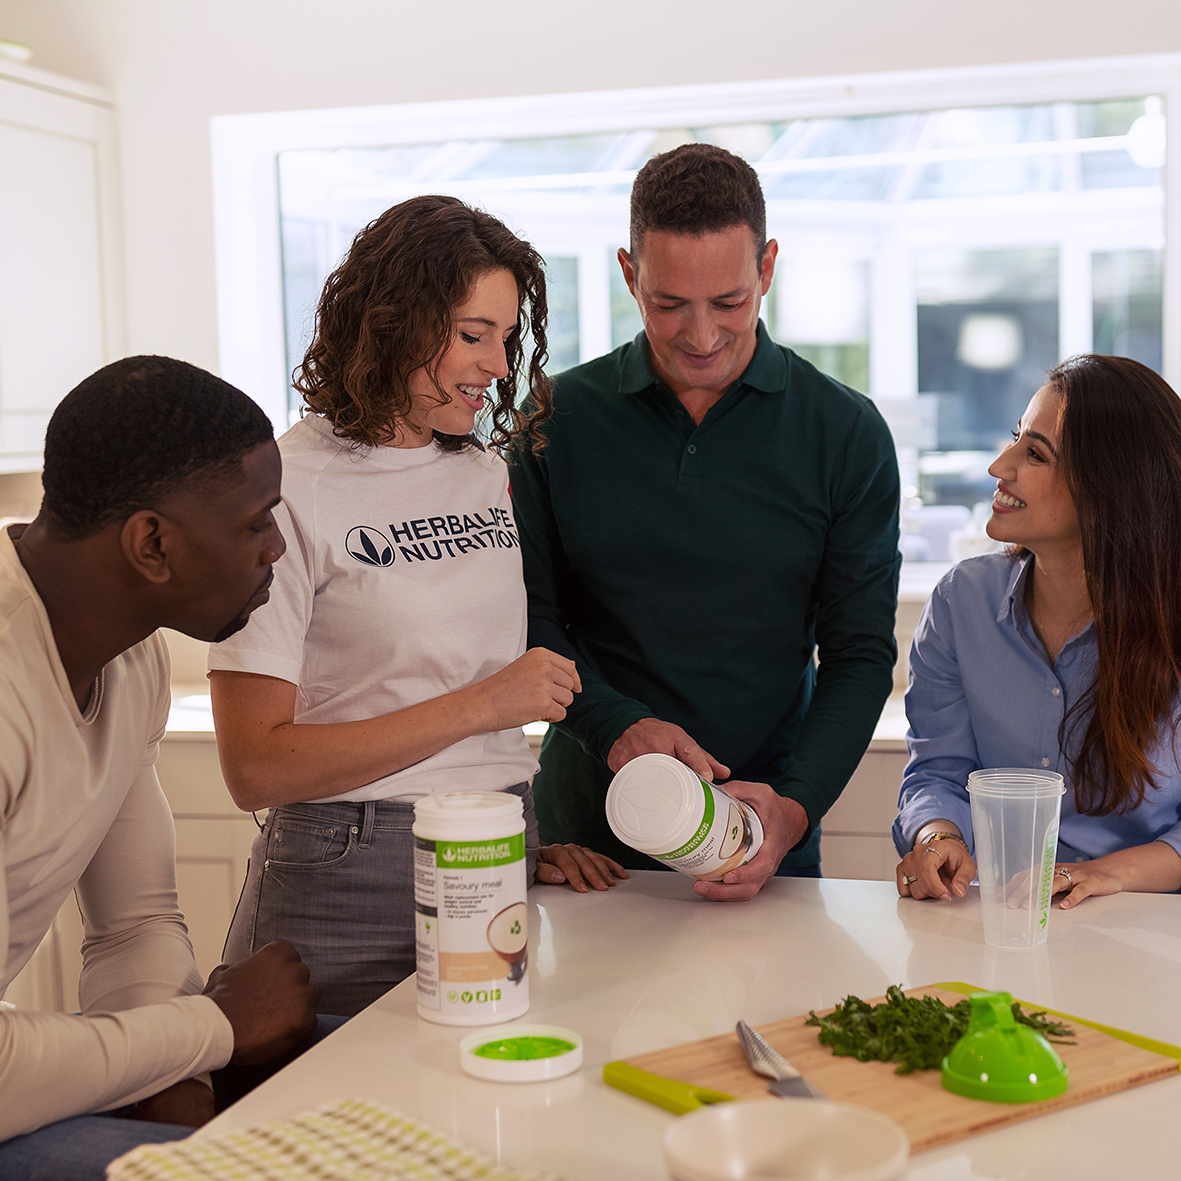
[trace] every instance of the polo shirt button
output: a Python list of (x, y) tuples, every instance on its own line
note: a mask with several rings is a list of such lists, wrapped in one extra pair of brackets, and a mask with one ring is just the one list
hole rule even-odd
[(1056, 686), (1051, 690), (1052, 694), (1057, 697), (1061, 695), (1061, 689)]
[(676, 417), (680, 418), (684, 418), (684, 413), (683, 409), (677, 409), (675, 413)]
[(1041, 761), (1043, 766), (1049, 766), (1050, 760), (1044, 756)]
[(687, 451), (690, 455), (694, 455), (697, 451), (697, 447), (693, 444), (689, 444), (687, 447)]

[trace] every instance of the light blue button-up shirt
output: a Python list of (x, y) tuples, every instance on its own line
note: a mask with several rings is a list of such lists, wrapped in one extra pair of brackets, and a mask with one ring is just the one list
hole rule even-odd
[[(910, 687), (906, 696), (909, 756), (892, 835), (900, 855), (911, 850), (916, 832), (931, 819), (954, 821), (972, 847), (970, 806), (966, 786), (969, 773), (980, 768), (1015, 767), (1053, 770), (1063, 775), (1068, 789), (1062, 800), (1058, 861), (1082, 861), (1161, 839), (1181, 854), (1181, 771), (1167, 727), (1150, 757), (1157, 768), (1158, 790), (1149, 789), (1142, 804), (1131, 812), (1098, 817), (1078, 815), (1066, 753), (1060, 745), (1060, 728), (1068, 710), (1089, 688), (1095, 676), (1098, 649), (1092, 624), (1071, 638), (1051, 666), (1024, 607), (1024, 585), (1033, 559), (1013, 560), (997, 553), (960, 562), (934, 590), (916, 630), (910, 658)], [(1074, 743), (1080, 742), (1085, 726), (1074, 729)]]

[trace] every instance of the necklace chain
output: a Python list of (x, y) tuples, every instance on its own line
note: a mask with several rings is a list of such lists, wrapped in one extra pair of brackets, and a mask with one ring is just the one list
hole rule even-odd
[(1069, 620), (1063, 636), (1063, 644), (1059, 646), (1056, 652), (1052, 652), (1051, 646), (1037, 619), (1037, 600), (1036, 581), (1031, 570), (1029, 583), (1030, 599), (1028, 615), (1036, 635), (1053, 662), (1067, 640), (1079, 631), (1093, 617), (1089, 605)]

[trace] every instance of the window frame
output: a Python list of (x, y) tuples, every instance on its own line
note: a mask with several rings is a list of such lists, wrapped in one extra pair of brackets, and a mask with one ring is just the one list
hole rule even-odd
[[(1163, 376), (1176, 389), (1181, 389), (1181, 53), (1130, 56), (821, 77), (220, 116), (211, 120), (217, 310), (221, 375), (253, 396), (282, 431), (288, 420), (277, 156), (284, 151), (436, 142), (449, 139), (510, 138), (782, 120), (813, 117), (842, 117), (945, 108), (1098, 100), (1148, 94), (1163, 96), (1167, 121), (1167, 151), (1164, 180)], [(874, 332), (875, 338), (908, 350), (911, 336), (901, 331), (914, 309), (898, 307), (894, 331)], [(913, 368), (915, 359), (894, 358)]]

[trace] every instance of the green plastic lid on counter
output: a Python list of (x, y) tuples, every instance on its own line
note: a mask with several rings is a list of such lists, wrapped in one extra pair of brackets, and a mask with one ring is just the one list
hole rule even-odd
[(1012, 1013), (1012, 996), (1003, 992), (986, 992), (970, 996), (971, 1015), (968, 1030), (942, 1062), (942, 1081), (945, 1089), (966, 1097), (998, 1102), (1017, 1103), (1047, 1099), (1061, 1094), (1068, 1089), (1068, 1071), (1058, 1054), (1041, 1034), (1017, 1023)]
[(509, 1082), (533, 1082), (559, 1078), (578, 1070), (583, 1062), (583, 1045), (580, 1035), (564, 1027), (524, 1024), (509, 1024), (477, 1031), (460, 1041), (460, 1064), (465, 1073), (488, 1081)]

